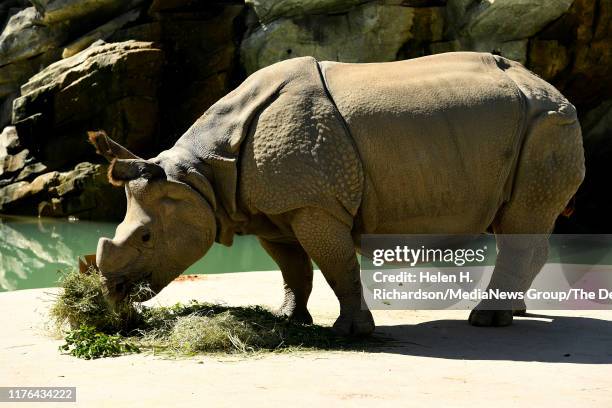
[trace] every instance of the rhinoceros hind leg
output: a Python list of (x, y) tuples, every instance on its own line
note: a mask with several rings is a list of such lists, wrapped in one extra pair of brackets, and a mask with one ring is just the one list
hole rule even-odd
[[(527, 313), (526, 306), (524, 307), (520, 307), (514, 310), (513, 311), (513, 316), (515, 316), (522, 317), (527, 315)], [(523, 302), (524, 304), (524, 301)]]
[[(498, 228), (497, 242), (499, 250), (494, 271), (488, 289), (520, 293), (524, 294), (529, 288), (548, 258), (548, 234), (526, 235), (502, 235)], [(514, 316), (524, 316), (526, 312), (526, 306), (524, 300), (516, 299), (512, 301), (492, 300), (483, 300), (471, 313), (469, 319), (470, 324), (477, 326), (506, 326), (511, 324)]]
[(336, 333), (345, 336), (363, 336), (371, 334), (375, 327), (371, 312), (366, 308), (362, 309), (362, 291), (360, 279), (360, 270), (352, 237), (350, 227), (321, 209), (309, 208), (304, 208), (296, 211), (291, 223), (292, 228), (299, 242), (314, 261), (320, 268), (325, 278), (338, 298), (340, 305), (340, 314), (333, 327)]
[(284, 299), (282, 304), (275, 314), (286, 317), (293, 321), (306, 324), (310, 324), (314, 321), (307, 309), (307, 304), (312, 288), (313, 272), (312, 263), (309, 257), (304, 250), (299, 244), (272, 242), (259, 237), (260, 244), (279, 266), (283, 277), (284, 285)]
[[(584, 176), (584, 158), (580, 128), (575, 118), (575, 112), (569, 112), (547, 112), (536, 119), (526, 137), (518, 167), (511, 199), (500, 210), (493, 225), (499, 250), (494, 271), (488, 288), (504, 291), (523, 293), (528, 290), (536, 276), (544, 265), (548, 257), (548, 236), (552, 231), (556, 220), (578, 188)], [(501, 326), (511, 324), (513, 315), (527, 312), (523, 300), (507, 301), (483, 300), (472, 312), (469, 320), (471, 324), (479, 326)]]
[(490, 326), (494, 326), (498, 327), (507, 326), (512, 324), (513, 318), (513, 314), (511, 310), (479, 310), (475, 308), (471, 312), (469, 318), (469, 323), (474, 326), (486, 327)]

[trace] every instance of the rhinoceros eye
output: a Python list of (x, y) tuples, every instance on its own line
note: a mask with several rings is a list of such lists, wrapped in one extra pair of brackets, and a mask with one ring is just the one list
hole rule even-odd
[(150, 232), (147, 232), (143, 234), (141, 238), (142, 240), (142, 242), (149, 242), (151, 238), (151, 236)]

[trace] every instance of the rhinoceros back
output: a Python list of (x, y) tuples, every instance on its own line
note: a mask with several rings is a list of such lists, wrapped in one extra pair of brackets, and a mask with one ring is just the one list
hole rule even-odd
[(508, 197), (512, 183), (512, 174), (518, 158), (525, 121), (525, 100), (519, 88), (498, 66), (493, 55), (476, 53), (448, 53), (399, 62), (365, 64), (321, 63), (327, 87), (346, 123), (355, 142), (363, 164), (366, 181), (362, 206), (363, 230), (367, 232), (455, 232), (480, 231), (494, 216), (501, 203)]

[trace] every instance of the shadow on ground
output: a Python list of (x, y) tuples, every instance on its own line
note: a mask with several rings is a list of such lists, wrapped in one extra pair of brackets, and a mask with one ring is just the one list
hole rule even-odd
[(439, 320), (413, 325), (378, 326), (375, 335), (378, 345), (373, 345), (366, 351), (449, 359), (530, 361), (556, 363), (595, 364), (612, 364), (612, 321), (589, 318), (528, 314), (526, 318), (515, 319), (513, 326), (498, 328), (471, 327), (465, 320)]

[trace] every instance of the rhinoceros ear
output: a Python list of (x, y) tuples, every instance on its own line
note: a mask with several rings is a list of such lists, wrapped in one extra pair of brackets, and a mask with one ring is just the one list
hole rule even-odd
[(108, 170), (108, 179), (111, 184), (117, 186), (122, 186), (125, 182), (139, 178), (144, 178), (149, 180), (166, 177), (163, 169), (158, 165), (142, 159), (113, 159)]
[(127, 149), (111, 139), (104, 131), (91, 131), (87, 133), (90, 143), (94, 145), (97, 153), (105, 157), (109, 162), (115, 159), (138, 159), (140, 158)]

